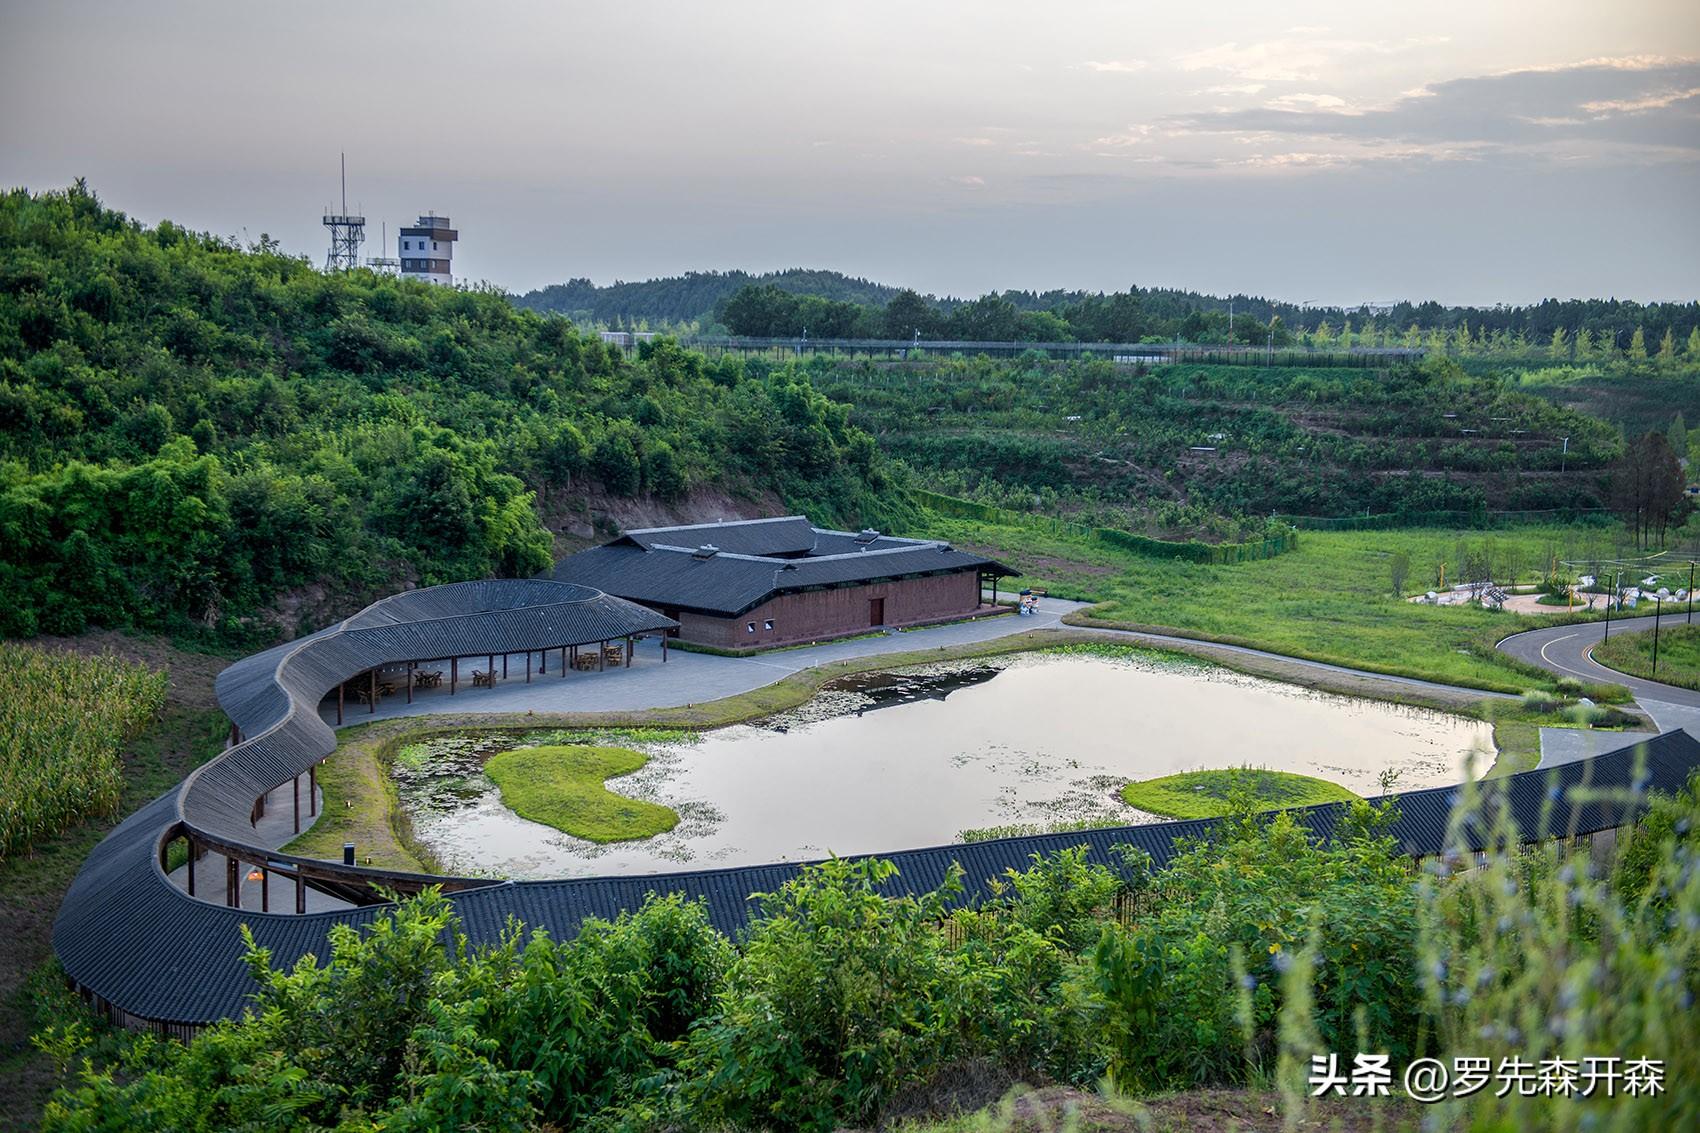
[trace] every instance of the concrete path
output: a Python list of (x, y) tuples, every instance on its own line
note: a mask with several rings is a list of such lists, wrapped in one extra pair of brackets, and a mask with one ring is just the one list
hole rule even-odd
[[(739, 657), (725, 657), (673, 649), (662, 663), (658, 638), (641, 641), (630, 666), (560, 675), (558, 651), (549, 657), (547, 673), (533, 671), (530, 683), (525, 680), (525, 653), (508, 658), (508, 677), (491, 688), (474, 688), (465, 680), (451, 698), (446, 686), (416, 691), (411, 705), (402, 692), (381, 699), (374, 712), (360, 704), (344, 704), (344, 727), (379, 719), (444, 713), (552, 713), (641, 710), (699, 704), (751, 691), (800, 671), (845, 660), (888, 654), (940, 650), (999, 639), (1024, 632), (1066, 630), (1134, 644), (1273, 660), (1311, 670), (1381, 683), (1393, 691), (1403, 688), (1466, 694), (1474, 698), (1506, 697), (1502, 694), (1411, 678), (1378, 674), (1256, 649), (1150, 632), (1065, 626), (1061, 618), (1089, 604), (1044, 597), (1033, 616), (1006, 615)], [(336, 701), (330, 698), (320, 704), (321, 717), (334, 724)]]
[[(727, 657), (669, 649), (667, 662), (662, 663), (659, 639), (644, 639), (635, 650), (631, 666), (560, 674), (558, 650), (548, 658), (549, 671), (542, 676), (533, 671), (530, 684), (525, 682), (525, 653), (508, 658), (508, 680), (498, 680), (495, 688), (472, 688), (468, 679), (451, 698), (446, 684), (439, 689), (417, 690), (412, 705), (401, 692), (381, 699), (374, 713), (364, 705), (344, 704), (345, 727), (378, 719), (441, 713), (548, 713), (639, 710), (697, 704), (751, 691), (803, 670), (854, 658), (948, 648), (993, 640), (1032, 630), (1056, 629), (1062, 616), (1085, 604), (1057, 599), (1042, 599), (1039, 612), (1030, 616), (1011, 614), (740, 657)], [(335, 698), (320, 703), (321, 717), (334, 724)]]
[[(264, 813), (255, 826), (253, 844), (273, 849), (283, 846), (296, 836), (294, 803), (296, 798), (288, 782), (267, 793)], [(262, 887), (267, 889), (269, 912), (293, 914), (295, 910), (295, 888), (290, 880), (272, 875), (263, 885), (261, 878), (249, 876), (257, 872), (254, 863), (243, 863), (239, 873), (239, 900), (243, 909), (256, 911), (262, 908)], [(196, 898), (223, 903), (226, 883), (226, 856), (208, 851), (196, 864)], [(308, 830), (322, 812), (323, 792), (319, 789), (317, 803), (309, 805), (308, 778), (304, 774), (299, 781), (300, 831)], [(350, 908), (348, 903), (307, 886), (306, 911), (310, 913)], [(168, 877), (180, 890), (187, 891), (187, 868), (186, 864), (173, 871)]]

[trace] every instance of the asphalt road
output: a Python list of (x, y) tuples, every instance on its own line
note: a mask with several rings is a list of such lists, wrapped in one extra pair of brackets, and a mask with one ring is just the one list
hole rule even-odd
[[(1555, 673), (1597, 683), (1614, 683), (1627, 687), (1638, 702), (1655, 701), (1665, 704), (1700, 709), (1700, 692), (1631, 676), (1597, 663), (1591, 658), (1590, 649), (1606, 637), (1607, 624), (1602, 622), (1560, 626), (1515, 634), (1498, 642), (1498, 648), (1509, 655), (1534, 664)], [(1654, 616), (1612, 619), (1609, 628), (1612, 633), (1654, 629)], [(1683, 612), (1663, 616), (1662, 621), (1666, 626), (1684, 624), (1687, 614)]]

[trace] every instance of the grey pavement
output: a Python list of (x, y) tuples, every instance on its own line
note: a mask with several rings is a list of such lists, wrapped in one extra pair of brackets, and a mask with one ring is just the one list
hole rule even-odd
[[(272, 849), (281, 847), (296, 836), (294, 802), (291, 784), (287, 782), (268, 793), (264, 813), (255, 825), (253, 843)], [(242, 909), (253, 911), (261, 910), (263, 887), (269, 890), (269, 912), (293, 914), (295, 910), (295, 889), (289, 880), (273, 876), (263, 881), (256, 874), (256, 863), (241, 864), (239, 871), (239, 898)], [(196, 898), (223, 903), (226, 883), (226, 856), (208, 851), (196, 864)], [(307, 775), (299, 777), (300, 831), (308, 830), (322, 812), (320, 805), (309, 805)], [(348, 903), (318, 891), (309, 886), (306, 891), (306, 909), (309, 913), (349, 908)], [(168, 878), (181, 890), (187, 891), (187, 865), (172, 871)], [(316, 803), (323, 804), (321, 789)]]
[[(1046, 597), (1034, 615), (1003, 614), (967, 621), (786, 649), (744, 657), (727, 657), (670, 649), (663, 663), (658, 638), (642, 640), (634, 652), (631, 666), (560, 674), (558, 650), (548, 658), (548, 672), (537, 674), (535, 653), (530, 684), (524, 678), (526, 654), (513, 654), (508, 660), (508, 677), (491, 688), (473, 688), (467, 678), (451, 697), (446, 683), (437, 689), (416, 690), (411, 705), (401, 692), (380, 699), (375, 711), (351, 701), (344, 705), (344, 727), (379, 719), (440, 713), (552, 713), (635, 710), (697, 704), (751, 691), (803, 670), (853, 658), (947, 648), (993, 640), (1032, 630), (1055, 629), (1064, 615), (1086, 604)], [(332, 698), (320, 704), (321, 717), (334, 724), (336, 702)]]

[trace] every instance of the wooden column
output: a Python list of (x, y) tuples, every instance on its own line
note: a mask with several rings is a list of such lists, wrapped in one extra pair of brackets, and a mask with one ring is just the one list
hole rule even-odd
[(629, 634), (626, 639), (625, 663), (624, 667), (629, 668), (632, 662), (632, 656), (634, 649), (636, 639)]
[(531, 663), (530, 650), (526, 651), (526, 664), (525, 679), (527, 684), (531, 683), (532, 668)]
[(458, 658), (451, 658), (451, 696), (455, 694), (456, 685), (458, 680)]
[(266, 867), (262, 865), (259, 869), (261, 877), (261, 912), (269, 912), (269, 872)]
[(605, 640), (599, 643), (598, 654), (598, 672), (604, 672), (605, 670), (607, 641)]
[(296, 899), (296, 914), (305, 914), (305, 885), (304, 876), (297, 864), (295, 877)]
[(309, 767), (309, 815), (316, 815), (316, 769), (317, 763)]
[(503, 657), (502, 678), (504, 680), (508, 679), (508, 671), (509, 655), (504, 653)]
[(293, 814), (294, 832), (298, 834), (300, 830), (299, 780), (299, 776), (292, 777), (292, 792)]
[(377, 669), (373, 668), (369, 674), (370, 679), (369, 686), (369, 714), (375, 714), (376, 703), (378, 699), (377, 676)]
[(494, 655), (487, 655), (487, 667), (486, 672), (490, 678), (490, 683), (489, 687), (493, 690), (494, 686)]
[(187, 891), (189, 896), (195, 896), (195, 870), (197, 854), (197, 847), (193, 839), (186, 839), (188, 846), (187, 875)]
[(234, 858), (226, 857), (227, 906), (231, 907), (240, 908), (240, 897), (239, 864)]
[(666, 663), (668, 655), (668, 636), (667, 631), (663, 630), (661, 638), (661, 650), (663, 663)]
[(407, 669), (407, 703), (411, 704), (413, 701), (413, 692), (417, 662), (409, 661)]
[[(562, 647), (562, 658), (561, 675), (565, 676), (568, 669), (568, 655), (569, 651), (568, 647)], [(571, 656), (574, 668), (576, 668), (577, 646), (571, 646)]]

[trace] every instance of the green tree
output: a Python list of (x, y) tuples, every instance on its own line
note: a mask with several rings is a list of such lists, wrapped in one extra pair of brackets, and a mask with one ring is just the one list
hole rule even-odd
[(1569, 353), (1570, 343), (1566, 330), (1561, 326), (1555, 328), (1550, 339), (1549, 352), (1549, 357), (1555, 361), (1567, 359)]
[(1678, 409), (1666, 433), (1666, 438), (1678, 460), (1686, 460), (1689, 454), (1688, 445), (1688, 431), (1682, 411)]
[(1397, 598), (1403, 598), (1405, 584), (1408, 577), (1411, 563), (1409, 554), (1403, 550), (1393, 553), (1389, 560), (1389, 566), (1393, 595)]
[(1628, 356), (1631, 362), (1645, 361), (1648, 356), (1645, 335), (1642, 327), (1638, 324), (1632, 333), (1628, 350)]
[(1673, 329), (1668, 325), (1661, 339), (1657, 357), (1658, 362), (1661, 367), (1666, 369), (1673, 368), (1676, 362), (1675, 339)]

